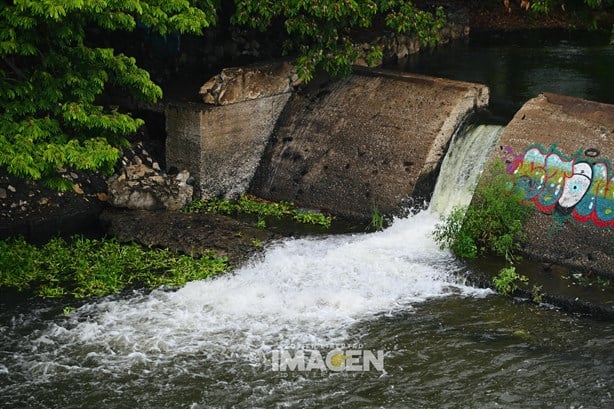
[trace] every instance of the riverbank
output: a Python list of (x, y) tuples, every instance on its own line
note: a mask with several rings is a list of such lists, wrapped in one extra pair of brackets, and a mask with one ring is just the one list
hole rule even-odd
[[(524, 30), (565, 29), (571, 30), (602, 29), (609, 30), (614, 22), (614, 10), (604, 10), (596, 11), (581, 7), (554, 8), (546, 14), (536, 13), (526, 8), (530, 7), (531, 1), (497, 1), (487, 2), (456, 0), (449, 0), (444, 7), (448, 7), (454, 10), (460, 10), (466, 17), (472, 32), (504, 32)], [(422, 3), (429, 4), (429, 0)]]

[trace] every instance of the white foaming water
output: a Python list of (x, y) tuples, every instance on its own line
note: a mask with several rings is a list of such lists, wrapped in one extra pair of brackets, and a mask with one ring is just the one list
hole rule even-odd
[(286, 240), (269, 247), (265, 254), (232, 274), (208, 280), (192, 282), (177, 291), (159, 290), (127, 299), (102, 301), (83, 306), (66, 319), (31, 335), (29, 349), (34, 352), (24, 365), (37, 377), (60, 372), (101, 371), (111, 373), (136, 368), (147, 371), (153, 366), (170, 364), (178, 374), (185, 369), (185, 357), (199, 357), (215, 365), (239, 360), (258, 364), (272, 350), (291, 345), (326, 345), (358, 342), (350, 337), (360, 334), (361, 324), (377, 315), (412, 309), (413, 305), (427, 299), (451, 294), (482, 295), (490, 292), (458, 284), (454, 273), (463, 267), (448, 252), (440, 250), (431, 235), (438, 220), (434, 213), (445, 214), (455, 205), (467, 206), (485, 162), (502, 129), (497, 126), (478, 126), (457, 134), (445, 159), (433, 197), (432, 209), (395, 222), (390, 228), (378, 233)]
[(193, 282), (176, 291), (155, 291), (149, 295), (85, 305), (72, 314), (69, 319), (42, 332), (33, 342), (35, 346), (51, 352), (47, 358), (65, 367), (129, 368), (142, 363), (166, 361), (187, 354), (199, 354), (217, 361), (237, 358), (249, 360), (269, 351), (289, 344), (326, 344), (356, 341), (347, 338), (362, 322), (379, 314), (411, 309), (413, 304), (432, 298), (452, 294), (479, 295), (487, 292), (456, 283), (453, 273), (461, 267), (448, 252), (440, 250), (431, 237), (436, 218), (426, 211), (406, 219), (397, 221), (385, 231), (376, 233), (287, 240), (270, 247), (261, 259), (256, 260), (232, 274), (213, 279)]

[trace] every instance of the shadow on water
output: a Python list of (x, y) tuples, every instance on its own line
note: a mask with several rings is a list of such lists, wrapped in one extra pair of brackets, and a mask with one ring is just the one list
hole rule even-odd
[(461, 41), (426, 52), (414, 55), (398, 63), (398, 69), (429, 75), (486, 84), (490, 89), (490, 108), (493, 113), (508, 119), (528, 100), (544, 92), (549, 92), (582, 98), (610, 104), (614, 104), (614, 46), (609, 44), (609, 34), (594, 32), (573, 32), (557, 30), (543, 31), (539, 30), (507, 33), (481, 33), (471, 36), (468, 42)]

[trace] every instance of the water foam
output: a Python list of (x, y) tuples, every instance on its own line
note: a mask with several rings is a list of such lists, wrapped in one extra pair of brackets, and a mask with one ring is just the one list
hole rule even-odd
[(398, 220), (387, 230), (378, 233), (285, 240), (270, 247), (263, 256), (232, 274), (208, 280), (192, 282), (177, 291), (158, 290), (148, 294), (120, 300), (110, 300), (84, 305), (65, 320), (52, 325), (32, 339), (32, 348), (39, 351), (36, 371), (40, 375), (52, 371), (74, 370), (78, 367), (87, 367), (105, 371), (118, 366), (128, 368), (173, 360), (176, 356), (200, 354), (217, 361), (228, 359), (248, 359), (287, 344), (323, 344), (353, 342), (348, 337), (363, 321), (379, 314), (411, 309), (414, 304), (427, 299), (452, 294), (484, 294), (483, 290), (456, 284), (453, 273), (461, 267), (448, 252), (440, 250), (431, 237), (436, 218), (428, 212), (423, 212), (407, 219)]

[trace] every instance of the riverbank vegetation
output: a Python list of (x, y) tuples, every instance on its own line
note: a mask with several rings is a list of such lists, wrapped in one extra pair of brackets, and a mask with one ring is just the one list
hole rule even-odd
[(155, 288), (162, 286), (174, 287), (183, 285), (189, 281), (207, 278), (226, 271), (228, 259), (211, 254), (206, 254), (199, 258), (179, 254), (166, 249), (145, 248), (135, 243), (120, 243), (114, 239), (106, 239), (94, 240), (76, 236), (71, 242), (56, 237), (40, 247), (27, 243), (23, 238), (16, 238), (0, 241), (0, 289), (12, 289), (22, 293), (47, 298), (70, 297), (78, 299), (117, 293), (128, 287)]
[(480, 255), (490, 254), (503, 257), (511, 264), (518, 255), (522, 243), (525, 238), (524, 225), (533, 212), (533, 207), (523, 201), (523, 193), (515, 189), (513, 176), (505, 173), (503, 162), (498, 161), (483, 178), (483, 183), (477, 188), (472, 202), (468, 209), (455, 208), (449, 215), (445, 216), (435, 229), (434, 236), (442, 248), (448, 247), (459, 257), (465, 259), (473, 259)]
[(505, 258), (508, 266), (501, 269), (497, 275), (493, 277), (492, 282), (496, 290), (504, 295), (512, 295), (520, 286), (528, 283), (527, 277), (517, 273), (513, 262), (520, 258), (518, 254), (526, 237), (524, 227), (534, 210), (533, 206), (525, 202), (523, 193), (515, 188), (514, 177), (506, 173), (502, 161), (497, 161), (483, 178), (483, 183), (477, 188), (470, 206), (466, 209), (456, 208), (437, 225), (434, 232), (434, 238), (442, 248), (448, 247), (457, 256), (464, 259), (473, 259), (481, 255), (493, 255)]
[(328, 229), (331, 225), (333, 217), (323, 213), (306, 209), (297, 208), (293, 203), (285, 201), (279, 202), (272, 202), (250, 195), (243, 195), (237, 200), (233, 200), (218, 198), (212, 198), (204, 200), (196, 200), (185, 207), (182, 211), (189, 213), (196, 212), (227, 215), (232, 216), (251, 215), (257, 217), (256, 225), (260, 228), (267, 228), (266, 219), (271, 218), (278, 220), (287, 219), (299, 223), (316, 225)]

